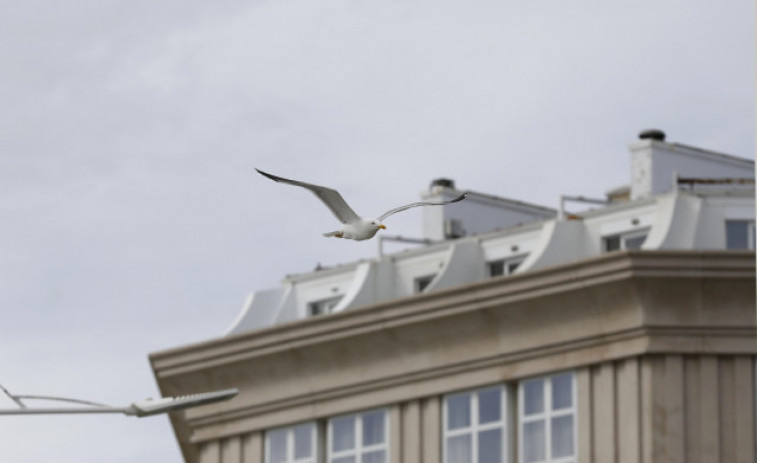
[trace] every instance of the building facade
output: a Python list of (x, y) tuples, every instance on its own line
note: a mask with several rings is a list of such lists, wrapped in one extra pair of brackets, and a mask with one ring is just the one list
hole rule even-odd
[[(755, 357), (757, 350), (755, 303), (753, 162), (667, 142), (656, 133), (631, 144), (631, 185), (612, 190), (597, 208), (580, 212), (559, 211), (471, 191), (472, 206), (450, 205), (424, 217), (424, 231), (431, 244), (411, 250), (286, 278), (280, 288), (255, 292), (227, 334), (218, 339), (151, 354), (151, 364), (163, 395), (176, 395), (229, 387), (241, 389), (235, 400), (172, 414), (171, 420), (186, 462), (347, 463), (484, 462), (755, 462)], [(427, 197), (447, 197), (457, 192), (452, 181), (433, 183)], [(586, 198), (562, 198), (584, 204)]]

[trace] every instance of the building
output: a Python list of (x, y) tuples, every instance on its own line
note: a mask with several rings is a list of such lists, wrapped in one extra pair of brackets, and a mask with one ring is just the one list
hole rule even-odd
[[(631, 183), (608, 192), (602, 200), (563, 196), (559, 210), (474, 192), (462, 203), (424, 210), (424, 247), (285, 278), (280, 288), (254, 292), (225, 337), (152, 354), (151, 361), (162, 394), (170, 396), (234, 386), (242, 391), (233, 401), (172, 414), (172, 423), (186, 462), (408, 463), (413, 462), (594, 462), (755, 461), (755, 366), (756, 344), (754, 162), (667, 141), (661, 131), (645, 131), (631, 146)], [(451, 197), (459, 193), (449, 179), (432, 182), (427, 198)], [(592, 208), (578, 212), (565, 210), (566, 203)]]

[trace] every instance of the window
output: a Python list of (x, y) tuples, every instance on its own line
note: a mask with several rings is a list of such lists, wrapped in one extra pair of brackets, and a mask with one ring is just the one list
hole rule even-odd
[(428, 286), (432, 282), (436, 275), (432, 274), (433, 275), (428, 275), (416, 278), (414, 281), (414, 285), (415, 293), (420, 293), (424, 291)]
[(265, 459), (266, 463), (316, 463), (317, 448), (316, 427), (314, 423), (307, 423), (297, 426), (278, 429), (266, 432), (265, 451)]
[(506, 418), (506, 389), (502, 386), (488, 388), (447, 396), (444, 401), (444, 445), (444, 463), (501, 463), (507, 461)]
[(755, 220), (726, 220), (725, 224), (726, 230), (726, 249), (740, 249), (744, 250), (751, 249), (755, 249)]
[(309, 316), (313, 316), (332, 312), (333, 310), (341, 300), (343, 296), (338, 296), (313, 302), (308, 305)]
[(637, 250), (641, 248), (648, 235), (648, 230), (640, 231), (608, 236), (603, 238), (603, 248), (604, 252), (609, 252), (619, 250)]
[(490, 277), (513, 274), (523, 261), (525, 260), (526, 256), (519, 256), (506, 259), (487, 262), (488, 272)]
[(575, 376), (572, 372), (522, 381), (519, 386), (520, 462), (525, 463), (576, 463), (575, 402)]
[(343, 416), (330, 419), (328, 429), (328, 463), (388, 463), (388, 431), (387, 414), (385, 410), (375, 410), (363, 413)]

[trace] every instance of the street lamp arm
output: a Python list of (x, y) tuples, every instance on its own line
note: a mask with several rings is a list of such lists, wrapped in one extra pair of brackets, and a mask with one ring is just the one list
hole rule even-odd
[[(226, 400), (230, 399), (238, 394), (238, 389), (228, 389), (177, 397), (167, 397), (155, 399), (148, 399), (136, 402), (124, 407), (115, 407), (84, 400), (51, 396), (31, 395), (14, 395), (0, 385), (0, 389), (18, 405), (19, 409), (0, 409), (0, 415), (58, 414), (112, 413), (120, 413), (130, 416), (144, 417)], [(88, 407), (66, 408), (30, 408), (20, 399), (48, 400), (79, 404)]]
[(26, 408), (25, 404), (17, 397), (10, 393), (6, 388), (1, 385), (0, 386), (0, 390), (1, 390), (22, 409)]
[(108, 405), (90, 401), (78, 399), (51, 396), (33, 395), (14, 395), (15, 398), (20, 399), (45, 400), (67, 402), (96, 407), (109, 407)]
[(61, 407), (39, 408), (8, 409), (0, 409), (0, 415), (29, 415), (52, 414), (91, 414), (114, 413), (120, 413), (127, 414), (127, 408), (121, 407), (108, 407), (110, 406), (96, 407), (87, 407), (69, 408)]

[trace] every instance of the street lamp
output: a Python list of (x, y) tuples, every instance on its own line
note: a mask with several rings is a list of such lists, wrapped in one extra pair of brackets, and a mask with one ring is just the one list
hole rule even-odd
[[(115, 407), (89, 401), (60, 397), (33, 395), (14, 395), (0, 385), (1, 390), (20, 407), (16, 409), (0, 409), (0, 415), (60, 414), (107, 413), (121, 413), (130, 416), (144, 417), (211, 403), (228, 400), (237, 395), (239, 391), (235, 388), (175, 397), (169, 397), (142, 400), (123, 407)], [(30, 399), (55, 401), (78, 404), (79, 407), (28, 408), (23, 401)]]

